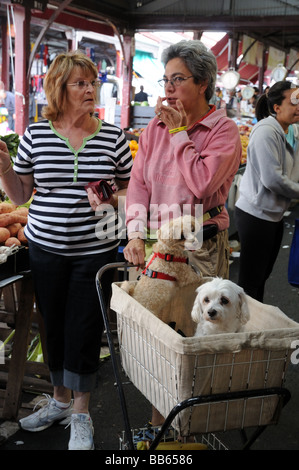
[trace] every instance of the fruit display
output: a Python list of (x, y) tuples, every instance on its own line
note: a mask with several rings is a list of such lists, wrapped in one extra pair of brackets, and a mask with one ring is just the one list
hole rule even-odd
[(126, 130), (126, 134), (128, 134), (128, 136), (133, 135), (131, 136), (138, 137), (143, 133), (142, 132), (144, 131), (144, 127), (141, 127), (137, 129), (132, 129)]
[(242, 148), (241, 164), (245, 164), (247, 160), (247, 149), (249, 141), (249, 137), (246, 135), (240, 135), (241, 142)]
[(253, 125), (239, 124), (238, 127), (240, 135), (245, 135), (249, 136), (251, 132), (252, 126)]
[(133, 159), (135, 158), (138, 148), (138, 143), (139, 137), (143, 131), (144, 129), (145, 128), (131, 129), (125, 131), (126, 137), (129, 142), (129, 145)]
[(27, 223), (28, 213), (28, 208), (23, 206), (17, 206), (9, 202), (5, 201), (0, 203), (0, 245), (8, 246), (9, 247), (13, 245), (19, 246), (23, 245), (27, 245), (27, 240), (24, 234), (24, 229)]
[(134, 160), (135, 157), (138, 149), (138, 142), (135, 140), (130, 140), (129, 145), (131, 152), (133, 160)]
[(252, 127), (252, 126), (244, 124), (239, 124), (238, 127), (241, 141), (242, 149), (241, 164), (245, 164), (247, 160), (247, 149), (249, 141), (249, 137)]

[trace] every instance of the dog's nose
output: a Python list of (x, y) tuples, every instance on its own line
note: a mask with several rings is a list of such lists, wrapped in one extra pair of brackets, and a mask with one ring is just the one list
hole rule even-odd
[(217, 310), (213, 309), (212, 309), (208, 311), (208, 315), (212, 318), (217, 314)]

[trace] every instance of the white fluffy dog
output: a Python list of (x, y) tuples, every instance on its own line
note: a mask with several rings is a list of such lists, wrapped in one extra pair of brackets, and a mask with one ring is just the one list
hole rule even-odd
[(223, 333), (229, 333), (242, 331), (243, 327), (248, 321), (250, 316), (245, 293), (241, 287), (231, 281), (220, 278), (216, 278), (203, 284), (196, 290), (197, 294), (190, 317), (198, 324), (196, 329), (195, 336), (202, 336)]

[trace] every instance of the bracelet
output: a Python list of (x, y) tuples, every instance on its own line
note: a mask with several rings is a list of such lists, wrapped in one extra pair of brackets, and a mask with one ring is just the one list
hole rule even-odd
[(170, 129), (169, 132), (171, 134), (186, 130), (187, 130), (187, 126), (181, 126), (183, 127), (173, 128), (175, 129)]
[(0, 173), (0, 177), (1, 177), (8, 173), (12, 168), (11, 162), (9, 166), (1, 175)]

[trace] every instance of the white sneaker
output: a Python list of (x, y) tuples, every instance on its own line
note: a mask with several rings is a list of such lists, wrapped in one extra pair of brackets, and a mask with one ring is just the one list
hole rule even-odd
[(46, 404), (33, 414), (19, 420), (19, 424), (21, 428), (28, 431), (35, 432), (41, 431), (50, 427), (53, 423), (57, 421), (61, 421), (60, 425), (61, 424), (66, 424), (70, 421), (72, 413), (72, 403), (66, 408), (61, 408), (57, 406), (56, 400), (52, 398), (48, 395), (45, 395), (45, 398), (41, 400), (35, 405), (34, 410), (40, 403), (46, 402)]
[(93, 424), (89, 414), (80, 413), (76, 414), (72, 414), (71, 421), (71, 434), (68, 446), (68, 450), (94, 450), (94, 444), (93, 437), (94, 431)]

